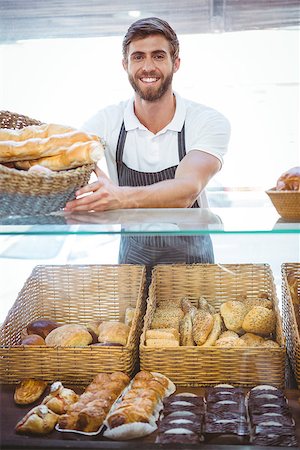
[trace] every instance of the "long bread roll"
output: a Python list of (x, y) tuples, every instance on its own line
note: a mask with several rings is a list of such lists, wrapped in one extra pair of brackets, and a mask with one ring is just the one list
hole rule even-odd
[(25, 160), (36, 160), (45, 157), (57, 155), (63, 152), (75, 143), (82, 143), (92, 141), (97, 142), (102, 147), (100, 140), (97, 136), (88, 134), (81, 131), (73, 130), (66, 133), (52, 135), (46, 138), (32, 138), (22, 141), (6, 140), (0, 141), (0, 162), (9, 162)]
[(18, 169), (26, 170), (35, 165), (39, 165), (54, 171), (57, 171), (75, 168), (86, 164), (90, 164), (99, 161), (102, 157), (104, 153), (103, 147), (100, 142), (92, 141), (87, 142), (79, 142), (74, 144), (68, 148), (60, 148), (61, 153), (56, 155), (28, 161), (15, 161), (14, 166)]
[(58, 134), (67, 133), (75, 130), (75, 128), (57, 124), (51, 124), (33, 125), (29, 126), (19, 129), (10, 129), (0, 128), (0, 141), (12, 140), (13, 141), (24, 141), (28, 139), (35, 138), (46, 138), (53, 135)]

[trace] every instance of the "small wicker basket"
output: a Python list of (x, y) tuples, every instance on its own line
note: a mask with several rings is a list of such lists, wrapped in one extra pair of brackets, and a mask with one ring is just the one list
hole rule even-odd
[[(41, 265), (36, 266), (24, 285), (0, 330), (0, 383), (14, 383), (25, 378), (36, 378), (51, 382), (58, 380), (72, 384), (87, 384), (97, 373), (106, 372), (122, 371), (131, 376), (138, 370), (138, 346), (146, 307), (145, 292), (145, 267), (138, 265)], [(96, 319), (124, 321), (127, 306), (136, 308), (126, 346), (51, 347), (43, 346), (21, 346), (21, 334), (28, 324), (41, 318), (50, 319), (62, 324), (66, 323), (85, 324)]]
[(278, 213), (284, 220), (299, 221), (300, 219), (300, 191), (278, 191), (274, 189), (267, 190), (266, 192)]
[[(140, 345), (140, 360), (141, 370), (159, 371), (168, 377), (177, 385), (200, 386), (207, 386), (222, 383), (228, 383), (245, 387), (265, 383), (283, 387), (285, 379), (285, 345), (275, 286), (271, 269), (267, 264), (226, 264), (221, 266), (214, 264), (179, 265), (158, 265), (153, 269), (146, 315)], [(177, 300), (187, 296), (195, 306), (200, 296), (204, 296), (218, 311), (221, 304), (229, 300), (235, 300), (242, 294), (256, 298), (261, 291), (266, 292), (273, 302), (277, 317), (276, 330), (276, 339), (279, 348), (265, 348), (261, 347), (247, 348), (232, 348), (185, 346), (165, 348), (153, 348), (145, 346), (145, 338), (146, 330), (150, 328), (156, 305), (172, 299)]]
[[(282, 298), (283, 320), (284, 330), (286, 341), (287, 351), (299, 389), (300, 387), (300, 339), (299, 328), (296, 317), (295, 305), (292, 298), (291, 291), (288, 279), (289, 275), (293, 275), (297, 282), (298, 299), (300, 296), (300, 263), (285, 263), (281, 265), (282, 279)], [(296, 308), (300, 309), (300, 305), (296, 305)]]
[[(0, 215), (29, 215), (48, 214), (52, 212), (57, 211), (64, 207), (67, 201), (74, 199), (76, 190), (88, 183), (94, 166), (90, 164), (73, 169), (58, 172), (54, 172), (49, 175), (42, 172), (29, 172), (6, 167), (0, 163)], [(34, 125), (41, 125), (40, 121), (21, 115), (7, 111), (0, 111), (0, 128), (20, 129), (27, 126)]]

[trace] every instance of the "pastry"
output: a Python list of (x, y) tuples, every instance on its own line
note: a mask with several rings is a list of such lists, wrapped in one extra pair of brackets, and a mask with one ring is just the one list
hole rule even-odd
[(107, 342), (116, 343), (120, 344), (124, 346), (126, 345), (130, 330), (130, 327), (124, 323), (120, 322), (110, 321), (105, 321), (100, 324), (99, 328), (99, 332), (98, 341), (103, 343)]
[(46, 405), (39, 405), (30, 410), (17, 424), (15, 428), (16, 432), (19, 433), (31, 434), (44, 435), (50, 433), (54, 428), (57, 422), (58, 422), (59, 416), (50, 410), (48, 408)]
[(19, 385), (16, 388), (14, 394), (14, 400), (16, 404), (23, 405), (31, 404), (32, 403), (39, 399), (44, 392), (47, 386), (47, 382), (41, 380), (31, 379), (26, 379), (21, 381)]
[(300, 167), (293, 167), (287, 171), (282, 174), (278, 179), (276, 183), (276, 190), (300, 191)]
[(66, 347), (70, 346), (75, 347), (83, 347), (89, 345), (92, 341), (92, 337), (87, 328), (82, 325), (72, 324), (66, 324), (53, 330), (46, 336), (45, 341), (47, 346), (60, 347), (58, 346)]
[(61, 382), (54, 382), (51, 386), (49, 395), (44, 398), (42, 404), (44, 404), (51, 410), (57, 414), (61, 415), (67, 412), (68, 408), (78, 400), (79, 396), (72, 390), (64, 387)]

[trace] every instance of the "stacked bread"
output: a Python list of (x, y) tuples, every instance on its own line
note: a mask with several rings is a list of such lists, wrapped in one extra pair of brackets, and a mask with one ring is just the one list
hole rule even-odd
[(107, 429), (104, 433), (105, 437), (118, 440), (129, 439), (145, 436), (153, 432), (157, 427), (156, 422), (163, 405), (163, 399), (172, 394), (175, 390), (175, 386), (168, 378), (161, 374), (152, 372), (142, 371), (137, 374), (129, 385), (129, 389), (125, 392), (120, 401), (115, 404), (105, 421)]
[(70, 127), (54, 124), (44, 124), (42, 125), (34, 125), (18, 129), (0, 129), (0, 163), (5, 164), (18, 169), (27, 170), (34, 166), (43, 167), (52, 171), (59, 171), (78, 167), (87, 164), (95, 163), (101, 159), (104, 154), (104, 147), (101, 139), (97, 136), (88, 134)]
[(236, 300), (232, 300), (222, 303), (218, 312), (204, 297), (200, 297), (197, 306), (187, 298), (183, 298), (179, 301), (175, 302), (168, 301), (160, 303), (154, 312), (150, 328), (145, 333), (145, 342), (148, 347), (166, 347), (193, 346), (208, 347), (212, 346), (223, 347), (279, 347), (278, 343), (273, 339), (276, 329), (276, 314), (273, 307), (273, 303), (265, 292), (255, 297), (242, 296)]
[(132, 323), (132, 314), (134, 314), (135, 309), (131, 307), (129, 312), (126, 311), (125, 317), (126, 323), (115, 321), (110, 321), (94, 320), (84, 324), (60, 324), (50, 319), (41, 318), (30, 323), (27, 326), (22, 332), (21, 341), (21, 345), (32, 346), (39, 346), (44, 345), (52, 347), (85, 347), (89, 345), (107, 346), (111, 345), (116, 346), (126, 346), (130, 331), (130, 327)]

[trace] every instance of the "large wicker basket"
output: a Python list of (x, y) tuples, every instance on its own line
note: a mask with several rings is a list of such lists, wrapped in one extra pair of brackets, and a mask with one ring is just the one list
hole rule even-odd
[[(74, 199), (76, 190), (88, 183), (94, 166), (90, 164), (73, 169), (47, 174), (40, 172), (29, 172), (6, 167), (0, 163), (0, 215), (26, 215), (47, 214), (59, 210), (64, 207), (67, 201)], [(19, 129), (31, 125), (41, 125), (39, 121), (28, 117), (7, 111), (0, 111), (0, 127), (3, 128)]]
[[(293, 369), (298, 386), (300, 389), (300, 343), (299, 328), (297, 323), (295, 307), (294, 307), (288, 276), (293, 275), (297, 282), (298, 299), (300, 299), (300, 263), (284, 263), (281, 268), (282, 272), (282, 298), (283, 318), (284, 330), (288, 355)], [(300, 309), (300, 305), (294, 305), (299, 309)]]
[[(266, 382), (283, 388), (285, 377), (285, 346), (273, 277), (270, 267), (264, 264), (244, 264), (238, 265), (230, 264), (222, 266), (211, 264), (195, 264), (193, 265), (158, 265), (153, 270), (148, 303), (140, 346), (140, 359), (141, 369), (161, 372), (171, 379), (176, 385), (207, 386), (222, 383), (230, 383), (234, 385), (251, 386)], [(276, 340), (280, 346), (279, 348), (226, 348), (187, 346), (167, 348), (153, 348), (145, 346), (145, 331), (150, 328), (156, 304), (160, 304), (167, 300), (188, 297), (195, 306), (200, 296), (204, 296), (218, 311), (221, 304), (229, 300), (237, 299), (241, 294), (245, 294), (249, 297), (256, 297), (262, 291), (266, 292), (274, 300), (274, 307), (277, 314), (276, 335)]]
[[(58, 265), (46, 266), (40, 265), (35, 268), (20, 292), (0, 331), (0, 383), (13, 383), (25, 378), (39, 378), (50, 382), (57, 380), (68, 382), (72, 384), (87, 383), (99, 372), (123, 371), (131, 376), (138, 369), (138, 350), (139, 340), (142, 329), (142, 319), (145, 312), (145, 267), (138, 265)], [(40, 318), (52, 319), (60, 323), (86, 323), (94, 319), (124, 321), (125, 310), (129, 306), (136, 308), (131, 329), (126, 346), (122, 347), (114, 346), (101, 347), (97, 346), (73, 347), (21, 346), (21, 332), (29, 323)]]

